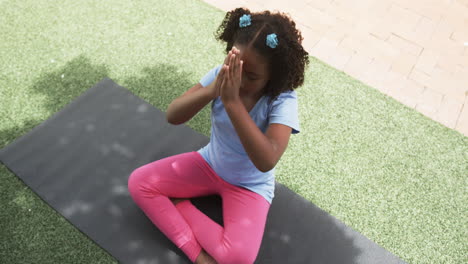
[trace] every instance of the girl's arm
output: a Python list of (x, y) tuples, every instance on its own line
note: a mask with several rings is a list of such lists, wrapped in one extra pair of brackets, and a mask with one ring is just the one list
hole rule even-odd
[[(218, 78), (219, 74), (210, 84), (204, 87), (199, 83), (194, 86), (188, 90), (182, 95), (171, 102), (166, 113), (166, 118), (169, 123), (176, 125), (182, 124), (188, 121), (200, 111), (204, 107), (212, 100), (219, 96), (219, 90), (222, 82), (222, 78)], [(224, 63), (227, 64), (229, 58), (232, 53), (231, 50), (226, 57)]]
[(224, 106), (246, 152), (256, 168), (263, 172), (269, 171), (274, 168), (286, 149), (292, 131), (291, 127), (280, 124), (270, 124), (265, 134), (257, 127), (247, 111), (239, 95), (239, 89), (241, 82), (243, 61), (230, 53), (229, 56), (229, 65), (224, 65), (220, 71), (218, 80), (221, 80), (220, 93)]
[(166, 118), (169, 123), (176, 125), (184, 123), (190, 120), (194, 116), (205, 106), (214, 98), (212, 91), (213, 90), (211, 86), (215, 85), (216, 80), (206, 87), (204, 87), (199, 83), (194, 86), (188, 90), (182, 95), (171, 102), (166, 113)]
[(265, 134), (258, 128), (250, 116), (242, 102), (236, 100), (224, 105), (227, 112), (245, 150), (256, 168), (263, 172), (266, 172), (274, 168), (286, 149), (293, 128), (280, 124), (270, 124)]

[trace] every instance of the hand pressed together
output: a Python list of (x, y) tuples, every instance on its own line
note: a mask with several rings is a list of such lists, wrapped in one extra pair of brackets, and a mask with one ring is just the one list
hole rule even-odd
[(240, 58), (240, 51), (234, 47), (233, 47), (230, 53), (228, 60), (228, 64), (223, 65), (222, 72), (221, 71), (223, 81), (221, 85), (220, 90), (221, 99), (224, 104), (240, 99), (239, 93), (242, 79), (242, 70), (243, 62)]
[(212, 89), (212, 94), (214, 98), (221, 96), (221, 100), (225, 103), (231, 102), (240, 99), (239, 93), (241, 84), (242, 76), (242, 70), (243, 62), (240, 58), (240, 52), (237, 48), (233, 47), (226, 57), (220, 71), (212, 85), (210, 85), (210, 89)]

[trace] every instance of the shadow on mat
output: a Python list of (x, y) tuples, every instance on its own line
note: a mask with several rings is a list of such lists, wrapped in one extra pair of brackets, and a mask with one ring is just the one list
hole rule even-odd
[[(92, 193), (86, 190), (71, 194), (62, 214), (69, 220), (74, 219), (89, 226), (96, 221), (92, 214), (97, 210), (113, 219), (109, 224), (92, 227), (97, 229), (107, 227), (112, 234), (122, 234), (122, 240), (118, 244), (118, 250), (135, 256), (135, 263), (139, 262), (143, 263), (152, 261), (160, 263), (189, 263), (188, 259), (156, 228), (134, 203), (127, 192), (128, 166), (128, 160), (122, 159), (118, 168), (96, 168), (94, 176), (112, 181), (94, 181), (93, 189), (106, 190), (101, 193)], [(335, 227), (331, 217), (325, 215), (315, 219), (313, 213), (318, 211), (309, 210), (310, 203), (302, 200), (289, 204), (290, 200), (283, 200), (282, 195), (278, 195), (271, 208), (259, 257), (256, 263), (313, 263), (317, 255), (321, 255), (321, 259), (328, 263), (355, 263), (354, 259), (359, 255), (359, 249), (353, 246), (353, 241), (340, 229)], [(93, 64), (84, 56), (79, 56), (60, 69), (41, 75), (31, 88), (36, 92), (47, 98), (44, 105), (51, 114), (56, 113), (75, 98), (107, 76), (109, 72), (107, 66)], [(164, 110), (172, 100), (194, 84), (188, 77), (188, 73), (180, 72), (176, 67), (166, 64), (160, 64), (155, 66), (144, 68), (141, 76), (127, 78), (121, 85), (127, 88), (150, 103)], [(221, 202), (219, 198), (194, 198), (194, 204), (217, 222), (222, 223)], [(205, 111), (189, 124), (205, 135), (209, 133), (209, 111)], [(161, 245), (166, 251), (155, 254), (149, 249), (146, 254), (138, 254), (140, 248), (149, 247), (143, 243), (148, 239)], [(1, 132), (18, 137), (17, 131), (23, 131), (38, 123), (32, 120), (24, 126)], [(65, 185), (73, 185), (71, 181), (59, 180), (51, 184), (51, 189), (59, 190)], [(105, 238), (90, 237), (105, 249), (108, 242)], [(330, 243), (330, 251), (318, 252), (326, 243)], [(45, 198), (57, 199), (54, 193), (48, 193)], [(100, 160), (84, 160), (83, 163), (88, 162), (99, 164)], [(288, 215), (286, 209), (294, 207), (293, 215)], [(80, 174), (76, 171), (76, 175), (70, 178), (76, 180)], [(329, 234), (320, 234), (329, 231), (334, 231)], [(125, 172), (117, 175), (116, 171)], [(57, 234), (62, 237), (67, 234)], [(326, 229), (320, 230), (325, 225)]]

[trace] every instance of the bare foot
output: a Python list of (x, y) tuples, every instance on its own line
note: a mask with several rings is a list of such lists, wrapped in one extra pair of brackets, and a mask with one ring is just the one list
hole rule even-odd
[(181, 202), (189, 199), (183, 198), (170, 198), (170, 200), (174, 203), (172, 204), (176, 205)]
[(197, 258), (195, 262), (195, 264), (216, 264), (216, 261), (207, 253), (206, 253), (203, 249)]

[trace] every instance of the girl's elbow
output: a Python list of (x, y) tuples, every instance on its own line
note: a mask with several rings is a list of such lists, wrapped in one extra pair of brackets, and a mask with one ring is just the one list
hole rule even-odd
[(265, 162), (261, 164), (259, 164), (256, 166), (259, 171), (264, 172), (264, 173), (269, 171), (273, 169), (276, 165), (276, 162), (270, 161), (272, 162), (267, 162), (269, 161)]
[(171, 114), (167, 113), (166, 114), (166, 118), (167, 122), (173, 125), (179, 125), (183, 123), (184, 122), (181, 122), (172, 116)]
[(273, 168), (267, 167), (263, 168), (262, 166), (262, 168), (258, 168), (261, 172), (265, 173), (271, 170)]
[(173, 124), (174, 124), (174, 118), (172, 112), (172, 102), (168, 107), (168, 108), (165, 114), (166, 120), (168, 123)]
[(173, 117), (168, 113), (170, 112), (166, 112), (165, 118), (166, 116), (166, 121), (171, 124), (174, 124), (174, 120)]

